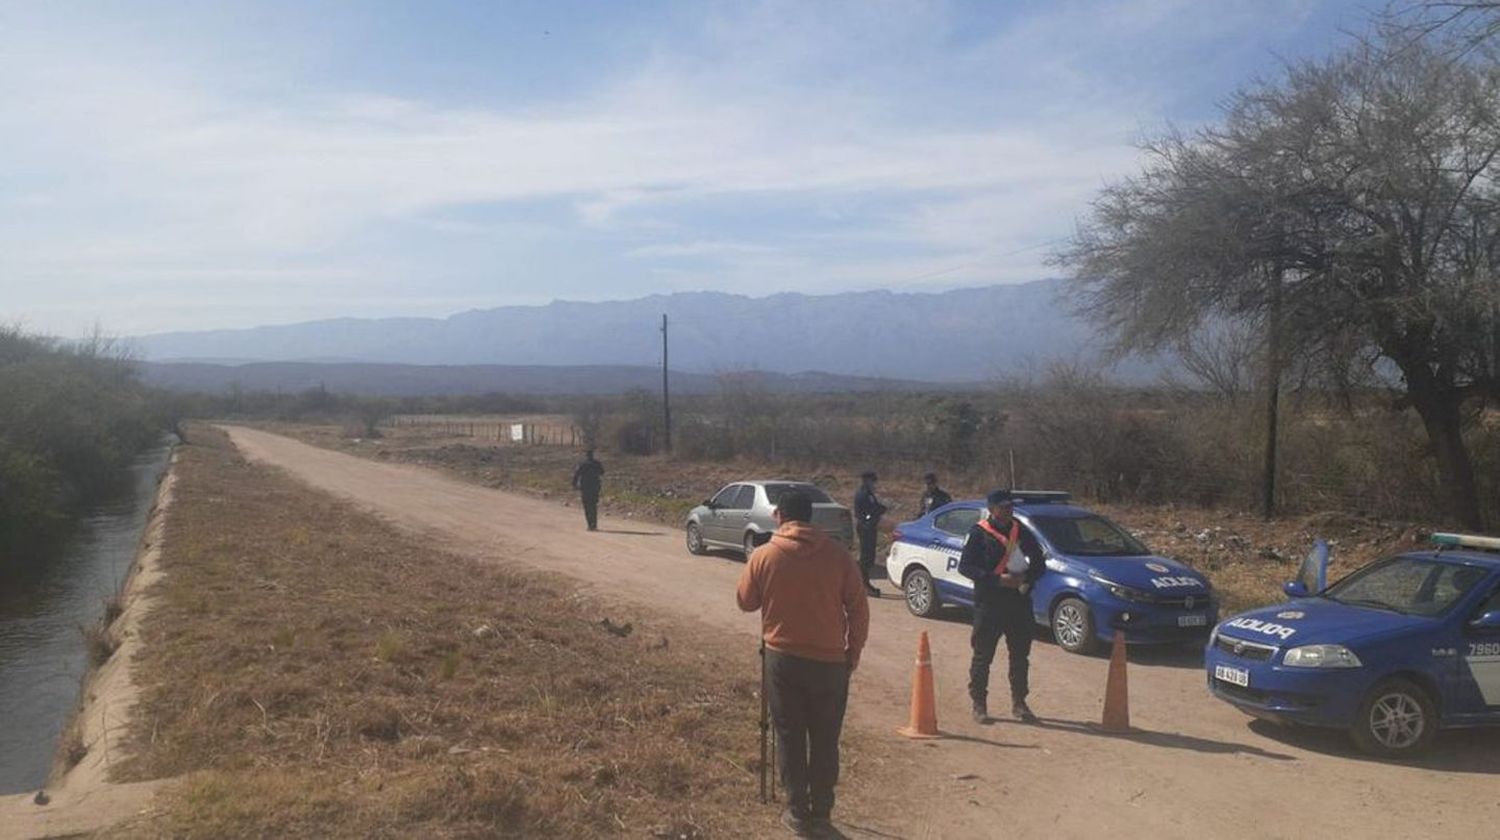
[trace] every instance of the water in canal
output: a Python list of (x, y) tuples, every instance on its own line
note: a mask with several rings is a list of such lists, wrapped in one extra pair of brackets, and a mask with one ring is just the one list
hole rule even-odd
[(166, 466), (171, 447), (164, 445), (137, 458), (119, 493), (88, 511), (69, 539), (0, 571), (0, 795), (38, 789), (46, 780), (58, 738), (76, 705), (87, 660), (81, 629), (99, 619), (106, 597), (118, 590), (130, 567), (154, 497), (157, 481)]

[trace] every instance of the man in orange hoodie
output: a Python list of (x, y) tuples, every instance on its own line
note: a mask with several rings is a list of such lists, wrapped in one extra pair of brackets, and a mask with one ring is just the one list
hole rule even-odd
[(868, 634), (869, 611), (861, 577), (847, 550), (810, 524), (814, 504), (807, 494), (793, 490), (782, 495), (774, 513), (778, 528), (768, 543), (755, 550), (747, 562), (737, 588), (738, 607), (747, 612), (760, 610), (766, 661), (769, 706), (781, 748), (779, 768), (789, 805), (782, 822), (798, 836), (818, 836), (829, 824), (839, 770), (839, 739), (847, 701), (849, 677), (857, 665)]

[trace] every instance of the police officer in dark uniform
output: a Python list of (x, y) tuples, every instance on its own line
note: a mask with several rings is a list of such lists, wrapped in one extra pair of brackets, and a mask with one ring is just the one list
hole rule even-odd
[(587, 531), (597, 531), (597, 512), (604, 468), (602, 464), (594, 458), (594, 450), (591, 448), (586, 451), (584, 460), (577, 465), (572, 477), (572, 486), (579, 491), (587, 525)]
[(924, 491), (921, 501), (919, 515), (925, 515), (935, 509), (951, 502), (952, 496), (939, 487), (936, 474), (928, 471), (924, 476)]
[(879, 521), (888, 509), (879, 500), (875, 492), (875, 485), (878, 479), (877, 474), (871, 470), (861, 474), (862, 483), (854, 498), (854, 514), (859, 542), (859, 564), (863, 577), (866, 594), (871, 597), (880, 597), (880, 592), (871, 582), (876, 552)]
[(987, 700), (990, 669), (1001, 637), (1006, 638), (1013, 717), (1029, 724), (1038, 720), (1027, 704), (1030, 649), (1034, 632), (1030, 594), (1038, 578), (1046, 572), (1043, 552), (1034, 535), (1013, 517), (1013, 496), (1009, 490), (995, 490), (987, 496), (987, 517), (972, 527), (964, 544), (957, 571), (974, 582), (973, 627), (971, 637), (972, 653), (969, 690), (976, 722), (989, 723)]

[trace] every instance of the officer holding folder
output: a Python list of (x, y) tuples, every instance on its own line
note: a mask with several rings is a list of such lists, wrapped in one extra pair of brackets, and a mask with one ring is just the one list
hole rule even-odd
[(1013, 516), (1014, 497), (1010, 490), (995, 490), (986, 497), (987, 516), (971, 528), (963, 548), (957, 571), (974, 582), (973, 629), (971, 635), (972, 654), (969, 689), (975, 722), (989, 723), (987, 700), (990, 670), (1001, 636), (1006, 639), (1013, 717), (1028, 724), (1038, 720), (1025, 701), (1029, 692), (1029, 655), (1034, 632), (1030, 592), (1045, 569), (1043, 552), (1034, 535)]

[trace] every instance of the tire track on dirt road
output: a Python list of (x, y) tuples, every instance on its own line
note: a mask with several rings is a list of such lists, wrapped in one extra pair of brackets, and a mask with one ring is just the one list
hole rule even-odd
[[(1255, 723), (1208, 695), (1196, 656), (1133, 651), (1131, 721), (1140, 731), (1116, 737), (1097, 731), (1108, 660), (1070, 655), (1042, 642), (1033, 651), (1033, 707), (1044, 719), (1042, 726), (974, 725), (967, 716), (968, 626), (961, 620), (917, 620), (887, 586), (887, 598), (873, 604), (870, 640), (851, 692), (850, 723), (897, 742), (894, 729), (905, 722), (917, 634), (928, 630), (934, 653), (940, 725), (951, 737), (937, 742), (895, 743), (895, 754), (908, 761), (905, 784), (889, 792), (898, 826), (883, 814), (876, 832), (911, 837), (1078, 837), (1107, 831), (1117, 836), (1155, 838), (1357, 836), (1383, 837), (1492, 836), (1500, 819), (1500, 738), (1494, 733), (1449, 733), (1421, 766), (1368, 761), (1351, 750), (1340, 733), (1291, 733)], [(732, 593), (742, 565), (726, 558), (689, 556), (676, 529), (604, 517), (599, 532), (585, 532), (578, 508), (468, 484), (421, 467), (377, 462), (326, 450), (262, 431), (228, 426), (231, 437), (247, 458), (280, 467), (301, 480), (482, 561), (520, 563), (571, 576), (596, 593), (631, 601), (746, 638), (746, 669), (752, 669), (756, 618), (737, 611)], [(1003, 665), (997, 662), (994, 706), (1004, 708)], [(852, 829), (860, 826), (860, 814), (839, 813)]]

